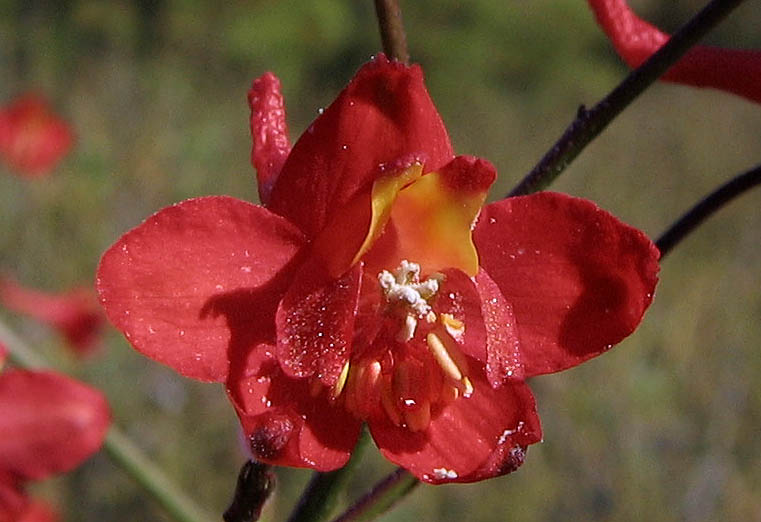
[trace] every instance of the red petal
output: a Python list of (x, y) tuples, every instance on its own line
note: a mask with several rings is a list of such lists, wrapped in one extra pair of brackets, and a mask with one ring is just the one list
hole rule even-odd
[(641, 232), (623, 223), (591, 202), (561, 194), (545, 192), (529, 196), (506, 199), (486, 206), (474, 231), (474, 236), (483, 268), (496, 283), (507, 301), (513, 306), (519, 334), (521, 354), (527, 377), (561, 370), (578, 364), (605, 351), (631, 333), (639, 323), (651, 301), (657, 279), (659, 253), (653, 243)]
[(276, 315), (277, 337), (277, 357), (286, 376), (302, 378), (316, 374), (325, 386), (333, 386), (349, 358), (359, 298), (362, 264), (357, 264), (338, 279), (331, 279), (317, 263), (308, 263), (301, 270), (281, 301)]
[[(490, 386), (482, 372), (475, 372), (469, 376), (473, 383), (474, 393), (468, 398), (462, 397), (453, 401), (433, 418), (427, 430), (418, 433), (392, 424), (384, 417), (371, 419), (370, 426), (373, 437), (384, 456), (393, 462), (405, 468), (422, 480), (429, 483), (470, 482), (503, 474), (512, 470), (510, 455), (504, 448), (524, 447), (541, 440), (541, 430), (532, 394), (524, 383), (507, 383), (495, 390)], [(504, 466), (499, 465), (499, 456), (504, 456)]]
[(26, 506), (24, 511), (20, 514), (20, 518), (15, 522), (57, 522), (59, 518), (58, 514), (54, 511), (45, 503), (32, 499)]
[(498, 287), (485, 271), (481, 270), (476, 277), (476, 285), (481, 301), (481, 307), (482, 319), (485, 327), (487, 359), (486, 370), (489, 381), (493, 387), (499, 386), (506, 380), (523, 380), (525, 376), (520, 350), (520, 344), (515, 317), (512, 307), (505, 299)]
[(22, 511), (24, 511), (29, 503), (29, 500), (22, 490), (17, 480), (0, 471), (0, 522), (14, 522)]
[(57, 522), (58, 516), (47, 505), (41, 502), (35, 501), (25, 494), (20, 484), (12, 478), (4, 475), (0, 472), (0, 522)]
[(26, 495), (19, 484), (10, 477), (4, 477), (0, 472), (0, 522), (55, 522), (59, 520), (57, 514), (48, 506), (44, 503), (35, 500)]
[(85, 288), (78, 288), (62, 294), (50, 294), (22, 287), (10, 279), (0, 277), (0, 302), (9, 309), (28, 315), (59, 330), (71, 348), (77, 355), (84, 356), (91, 354), (98, 347), (104, 318), (91, 289)]
[(107, 404), (100, 392), (83, 384), (53, 372), (35, 372), (15, 370), (0, 375), (0, 431), (3, 435), (0, 439), (0, 469), (24, 479), (39, 479), (54, 473), (71, 470), (100, 448), (111, 420)]
[[(673, 66), (669, 69), (662, 79), (667, 81), (701, 87), (710, 87), (730, 92), (757, 102), (761, 103), (761, 51), (753, 50), (737, 50), (703, 46), (695, 46)], [(637, 67), (667, 42), (670, 36), (652, 25), (637, 17), (624, 0), (589, 0), (589, 4), (595, 13), (598, 21), (618, 52), (631, 68)]]
[(303, 243), (302, 235), (290, 224), (262, 207), (228, 197), (208, 197), (189, 200), (161, 210), (117, 241), (103, 256), (98, 270), (97, 287), (108, 317), (137, 350), (189, 377), (210, 381), (224, 381), (228, 370), (228, 345), (233, 331), (245, 331), (252, 340), (274, 342), (274, 313), (295, 262), (294, 257)]
[(28, 94), (19, 98), (9, 105), (0, 109), (0, 158), (11, 167), (27, 177), (38, 177), (49, 173), (70, 149), (73, 142), (73, 134), (67, 123), (62, 120), (52, 112), (46, 100), (34, 94)]
[(280, 89), (280, 80), (273, 74), (268, 72), (253, 81), (252, 86), (248, 93), (248, 101), (251, 112), (250, 125), (253, 140), (251, 160), (257, 171), (258, 185), (260, 200), (263, 204), (267, 203), (273, 187), (291, 148), (286, 121), (284, 102)]
[(310, 392), (309, 379), (292, 379), (284, 375), (274, 354), (274, 347), (259, 344), (233, 365), (228, 383), (228, 392), (241, 420), (245, 432), (249, 439), (254, 457), (271, 464), (312, 468), (321, 471), (337, 469), (346, 463), (359, 436), (360, 422), (350, 415), (334, 401), (328, 398), (328, 389), (322, 389), (314, 397)]
[(389, 62), (382, 54), (361, 68), (346, 88), (301, 137), (292, 150), (277, 181), (268, 206), (300, 227), (311, 239), (325, 226), (333, 212), (345, 205), (361, 190), (368, 190), (374, 180), (383, 173), (383, 166), (400, 157), (415, 154), (425, 158), (427, 170), (434, 170), (448, 162), (453, 156), (451, 145), (442, 121), (424, 86), (422, 72), (419, 66), (407, 66), (397, 62)]

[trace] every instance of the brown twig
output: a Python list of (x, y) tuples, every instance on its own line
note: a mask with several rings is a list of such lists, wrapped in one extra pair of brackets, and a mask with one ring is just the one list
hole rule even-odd
[(406, 35), (404, 29), (398, 0), (375, 0), (375, 5), (381, 36), (383, 50), (389, 58), (395, 59), (403, 63), (409, 63), (409, 54), (407, 48)]

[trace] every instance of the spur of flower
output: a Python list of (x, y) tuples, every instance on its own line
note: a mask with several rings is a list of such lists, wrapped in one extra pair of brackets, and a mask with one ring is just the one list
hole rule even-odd
[(101, 258), (96, 284), (108, 317), (138, 351), (195, 379), (224, 382), (257, 459), (275, 464), (333, 470), (345, 464), (365, 422), (383, 455), (428, 483), (475, 481), (513, 471), (522, 463), (526, 447), (541, 440), (541, 428), (526, 378), (568, 368), (607, 350), (634, 330), (651, 300), (657, 277), (657, 248), (640, 232), (587, 201), (552, 192), (513, 198), (482, 206), (497, 172), (485, 159), (454, 155), (447, 132), (425, 88), (421, 68), (389, 61), (381, 54), (360, 69), (350, 83), (291, 148), (279, 81), (269, 72), (255, 81), (249, 94), (254, 164), (258, 172), (261, 206), (227, 197), (190, 199), (162, 210), (120, 238)]
[[(730, 92), (761, 104), (761, 50), (743, 49), (730, 49), (708, 46), (696, 45), (665, 73), (662, 79), (666, 81), (699, 87), (708, 87)], [(617, 52), (631, 68), (638, 67), (669, 40), (670, 36), (636, 15), (625, 0), (588, 0), (589, 5), (601, 27), (611, 41)]]
[[(105, 399), (101, 393), (79, 382), (51, 371), (33, 371), (11, 369), (0, 372), (0, 487), (0, 521), (51, 522), (58, 519), (57, 515), (44, 503), (28, 496), (23, 488), (27, 481), (40, 479), (73, 469), (101, 447), (110, 421), (110, 413)], [(5, 356), (5, 349), (0, 344), (0, 370)]]

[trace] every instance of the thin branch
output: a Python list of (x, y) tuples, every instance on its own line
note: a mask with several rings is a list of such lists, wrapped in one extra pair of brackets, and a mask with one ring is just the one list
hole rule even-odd
[(332, 522), (356, 522), (372, 520), (386, 512), (413, 490), (420, 482), (412, 475), (402, 468), (398, 468), (380, 482), (366, 495), (340, 516)]
[(509, 196), (525, 195), (541, 190), (552, 182), (610, 122), (675, 63), (695, 44), (729, 14), (735, 8), (745, 0), (713, 0), (677, 32), (670, 38), (668, 42), (639, 67), (631, 72), (613, 91), (591, 109), (581, 106), (575, 119), (560, 138), (533, 169), (511, 192)]
[(660, 251), (662, 258), (672, 250), (677, 244), (715, 212), (738, 196), (761, 183), (761, 165), (737, 176), (717, 189), (706, 197), (685, 214), (676, 222), (655, 242)]
[[(186, 495), (146, 456), (139, 449), (120, 429), (112, 425), (104, 441), (103, 448), (110, 458), (128, 474), (156, 500), (167, 512), (171, 517), (179, 522), (207, 522), (215, 519), (200, 508)], [(13, 331), (0, 320), (0, 342), (9, 349), (9, 359), (18, 367), (29, 369), (41, 368), (48, 366), (43, 358), (26, 345)]]
[(409, 54), (407, 48), (406, 35), (404, 29), (401, 15), (401, 11), (398, 0), (375, 0), (375, 5), (381, 36), (383, 50), (389, 58), (393, 58), (405, 64), (409, 63)]

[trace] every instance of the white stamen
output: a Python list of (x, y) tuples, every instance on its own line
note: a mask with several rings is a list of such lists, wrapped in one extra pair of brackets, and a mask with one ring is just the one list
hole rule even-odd
[(420, 267), (417, 263), (413, 263), (406, 260), (402, 260), (399, 267), (392, 273), (384, 269), (378, 276), (379, 282), (389, 303), (402, 303), (409, 307), (418, 317), (425, 317), (432, 309), (427, 301), (437, 293), (443, 278), (442, 274), (434, 274), (424, 281), (420, 282)]
[(412, 339), (414, 336), (417, 325), (417, 318), (409, 313), (404, 319), (404, 323), (402, 328), (396, 338), (401, 342), (406, 342)]

